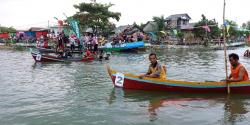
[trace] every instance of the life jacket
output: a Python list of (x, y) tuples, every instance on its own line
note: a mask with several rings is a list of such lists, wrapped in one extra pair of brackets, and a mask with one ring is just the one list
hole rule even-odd
[[(231, 74), (233, 79), (238, 79), (239, 75), (239, 71), (242, 66), (245, 70), (245, 67), (241, 64), (240, 64), (235, 68), (234, 69), (231, 65)], [(248, 74), (246, 70), (245, 71), (243, 75), (243, 80), (241, 81), (245, 81), (249, 80)]]
[(85, 57), (88, 58), (92, 58), (92, 54), (88, 49), (85, 53)]
[[(166, 79), (166, 67), (165, 66), (161, 66), (161, 72), (159, 78), (162, 79)], [(151, 67), (150, 68), (151, 74), (154, 74), (157, 70), (157, 65), (155, 68)]]

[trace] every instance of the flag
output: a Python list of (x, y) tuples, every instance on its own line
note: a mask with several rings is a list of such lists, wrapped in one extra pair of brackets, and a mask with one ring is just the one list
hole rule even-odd
[(227, 25), (226, 28), (226, 30), (229, 37), (229, 33), (230, 25)]
[(58, 20), (57, 16), (56, 18), (55, 16), (54, 19)]
[(80, 38), (80, 33), (79, 29), (78, 22), (74, 20), (72, 20), (71, 19), (70, 24), (78, 39)]
[(227, 21), (225, 21), (224, 24), (225, 29), (227, 33), (227, 36), (230, 36), (229, 31), (230, 27), (231, 27)]
[(210, 32), (211, 32), (210, 27), (207, 25), (201, 27), (205, 29), (205, 31)]
[(225, 21), (224, 24), (225, 28), (228, 24), (229, 25), (227, 21)]

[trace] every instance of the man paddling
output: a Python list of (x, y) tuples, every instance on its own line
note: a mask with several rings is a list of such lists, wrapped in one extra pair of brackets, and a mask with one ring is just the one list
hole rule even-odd
[(236, 82), (245, 81), (249, 80), (248, 73), (245, 67), (240, 63), (239, 62), (239, 56), (237, 54), (233, 53), (229, 55), (229, 59), (231, 66), (231, 74), (228, 76), (230, 77), (225, 80), (228, 82)]
[(155, 78), (166, 79), (166, 74), (163, 68), (160, 64), (161, 63), (157, 62), (157, 57), (155, 53), (151, 53), (149, 56), (149, 59), (151, 63), (148, 69), (148, 72), (145, 74), (140, 75), (139, 78), (148, 77)]

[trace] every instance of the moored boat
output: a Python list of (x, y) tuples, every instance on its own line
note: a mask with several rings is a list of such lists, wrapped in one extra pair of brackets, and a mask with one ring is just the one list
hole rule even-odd
[(73, 57), (69, 57), (65, 58), (59, 57), (55, 55), (41, 54), (42, 53), (31, 52), (31, 54), (33, 58), (36, 62), (90, 62), (94, 60), (93, 56), (92, 58), (87, 58)]
[(139, 48), (139, 47), (143, 47), (145, 46), (144, 41), (136, 41), (138, 42), (124, 43), (117, 45), (111, 45), (111, 43), (108, 43), (104, 46), (99, 47), (100, 50), (103, 50), (107, 52), (117, 51), (115, 52), (123, 51), (127, 51)]
[[(162, 91), (183, 92), (195, 92), (206, 93), (210, 92), (221, 93), (227, 93), (227, 83), (223, 82), (213, 82), (215, 81), (207, 82), (198, 82), (182, 81), (165, 79), (149, 78), (146, 77), (142, 79), (139, 78), (139, 76), (131, 74), (124, 74), (111, 69), (108, 65), (107, 69), (112, 81), (114, 86), (126, 89), (147, 90), (158, 90)], [(244, 81), (242, 82), (234, 82), (230, 83), (230, 89), (231, 93), (250, 93), (250, 81)]]
[[(37, 49), (37, 51), (39, 51), (41, 53), (56, 53), (56, 50), (54, 49), (52, 49), (39, 47), (35, 49)], [(72, 51), (70, 50), (71, 53), (82, 53), (82, 50), (76, 50), (76, 49)]]

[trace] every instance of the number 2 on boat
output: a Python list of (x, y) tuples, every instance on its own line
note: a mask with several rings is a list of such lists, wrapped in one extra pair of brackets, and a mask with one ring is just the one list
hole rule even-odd
[(116, 73), (115, 84), (115, 86), (122, 87), (123, 87), (124, 79), (124, 74), (120, 73)]

